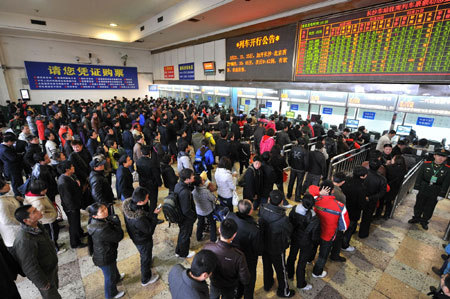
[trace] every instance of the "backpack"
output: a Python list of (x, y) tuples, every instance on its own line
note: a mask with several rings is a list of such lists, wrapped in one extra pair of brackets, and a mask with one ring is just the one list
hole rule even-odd
[(182, 215), (180, 206), (178, 196), (175, 192), (170, 192), (168, 196), (164, 199), (162, 207), (163, 213), (167, 221), (169, 221), (169, 226), (170, 224), (171, 223), (178, 223), (182, 222), (183, 218), (183, 215)]
[(254, 168), (251, 166), (247, 168), (239, 178), (238, 181), (238, 186), (243, 187), (245, 187), (246, 186), (245, 177), (246, 174), (251, 168), (253, 172), (255, 172)]
[(197, 156), (196, 155), (195, 160), (193, 164), (195, 174), (200, 174), (204, 171), (208, 171), (208, 168), (206, 164), (205, 157), (206, 151), (203, 155)]
[(216, 206), (213, 212), (213, 219), (217, 221), (217, 222), (221, 222), (224, 220), (225, 220), (229, 213), (229, 208), (221, 205), (216, 205)]

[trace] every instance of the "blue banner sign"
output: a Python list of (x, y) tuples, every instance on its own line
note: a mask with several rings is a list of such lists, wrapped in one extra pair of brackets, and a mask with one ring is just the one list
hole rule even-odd
[(179, 71), (179, 80), (194, 80), (195, 76), (194, 69), (194, 63), (192, 62), (193, 63), (180, 64), (178, 65)]
[(363, 115), (362, 118), (365, 119), (374, 120), (375, 118), (376, 113), (374, 112), (369, 112), (365, 111), (364, 113), (363, 111)]
[(268, 102), (268, 100), (265, 105), (266, 105), (266, 108), (272, 108), (272, 102)]
[(298, 111), (299, 109), (299, 105), (297, 104), (291, 104), (291, 106), (290, 106), (292, 111)]
[(212, 96), (209, 96), (207, 97), (208, 101), (212, 101)]
[(220, 102), (224, 102), (223, 103), (226, 101), (225, 97), (221, 97), (220, 100)]
[(333, 111), (333, 108), (328, 107), (324, 107), (322, 111), (322, 114), (327, 114), (331, 115)]
[(416, 125), (431, 127), (432, 127), (434, 122), (434, 118), (418, 117), (417, 120)]
[(44, 62), (35, 62), (25, 61), (25, 66), (29, 82), (30, 89), (34, 90), (55, 89), (138, 89), (137, 67), (102, 66), (98, 65), (71, 64)]
[(149, 91), (152, 92), (158, 91), (158, 85), (149, 85)]
[(245, 100), (245, 105), (250, 105), (251, 101), (250, 103), (250, 100)]

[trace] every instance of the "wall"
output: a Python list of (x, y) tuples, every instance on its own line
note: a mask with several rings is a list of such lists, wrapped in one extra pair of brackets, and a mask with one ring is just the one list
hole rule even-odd
[[(225, 39), (224, 39), (214, 41), (197, 45), (184, 47), (156, 54), (151, 55), (154, 75), (154, 80), (179, 80), (178, 69), (178, 64), (189, 63), (194, 62), (195, 80), (210, 80), (225, 81), (225, 71), (221, 73), (218, 72), (219, 69), (225, 69), (226, 58), (225, 51)], [(216, 75), (211, 75), (205, 76), (203, 69), (203, 62), (208, 61), (216, 61)], [(175, 78), (171, 79), (164, 78), (164, 66), (174, 66)]]
[[(88, 53), (92, 53), (94, 64), (97, 58), (101, 60), (100, 65), (114, 65), (118, 66), (123, 65), (122, 56), (128, 54), (127, 66), (138, 67), (138, 72), (152, 72), (152, 66), (150, 56), (150, 52), (146, 50), (123, 48), (109, 46), (84, 43), (60, 41), (20, 37), (0, 36), (0, 52), (3, 52), (4, 65), (11, 69), (7, 69), (5, 74), (10, 80), (12, 93), (9, 97), (16, 99), (20, 97), (19, 89), (30, 87), (22, 84), (22, 78), (26, 78), (26, 72), (24, 68), (24, 61), (34, 61), (68, 63), (77, 63), (75, 57), (78, 56), (81, 58), (80, 62), (88, 62)], [(151, 74), (138, 74), (139, 86), (139, 90), (91, 90), (87, 91), (81, 90), (30, 90), (31, 104), (37, 104), (54, 100), (77, 99), (81, 98), (95, 100), (111, 98), (116, 95), (120, 97), (124, 96), (128, 98), (138, 97), (142, 97), (147, 94), (150, 96), (148, 85), (152, 84), (153, 79)], [(0, 104), (4, 105), (6, 100), (4, 96), (5, 92), (0, 92)], [(4, 88), (0, 83), (0, 88)]]

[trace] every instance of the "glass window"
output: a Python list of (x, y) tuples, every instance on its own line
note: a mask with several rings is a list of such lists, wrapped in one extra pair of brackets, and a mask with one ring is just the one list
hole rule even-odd
[[(389, 130), (391, 125), (393, 115), (393, 111), (388, 111), (369, 109), (365, 109), (359, 108), (357, 119), (359, 120), (359, 126), (365, 126), (367, 130), (381, 133), (386, 130)], [(348, 119), (352, 119), (349, 116)], [(374, 119), (369, 119), (372, 118)]]
[[(331, 125), (335, 125), (338, 126), (343, 123), (345, 112), (345, 107), (329, 106), (322, 105), (320, 113), (321, 115), (321, 119), (323, 123), (325, 128), (327, 128)], [(324, 111), (328, 113), (326, 115)], [(328, 123), (328, 126), (324, 125)]]
[[(410, 125), (416, 132), (417, 138), (425, 138), (431, 140), (439, 141), (440, 142), (443, 138), (447, 138), (450, 134), (450, 125), (449, 118), (444, 116), (430, 115), (411, 113), (407, 113), (405, 121), (405, 125)], [(420, 125), (417, 125), (419, 117), (432, 119), (432, 127)]]

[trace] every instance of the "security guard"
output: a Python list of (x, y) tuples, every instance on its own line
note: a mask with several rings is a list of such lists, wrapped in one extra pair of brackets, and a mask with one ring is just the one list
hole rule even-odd
[(414, 188), (413, 193), (417, 194), (416, 199), (416, 203), (414, 207), (414, 217), (407, 222), (410, 223), (421, 223), (422, 227), (426, 230), (428, 229), (428, 223), (433, 214), (437, 202), (445, 197), (450, 184), (450, 167), (446, 162), (448, 155), (449, 157), (450, 152), (444, 149), (440, 149), (434, 152), (434, 161), (425, 161), (419, 171)]

